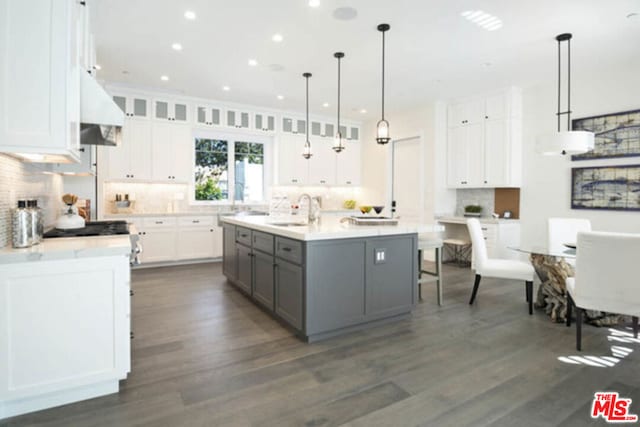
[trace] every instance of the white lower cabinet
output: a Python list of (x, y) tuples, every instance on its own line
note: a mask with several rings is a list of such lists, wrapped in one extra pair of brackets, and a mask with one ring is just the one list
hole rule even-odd
[(118, 380), (125, 379), (130, 369), (130, 279), (129, 254), (98, 257), (4, 264), (0, 270), (0, 375), (0, 419), (63, 404), (118, 392)]
[(207, 217), (187, 217), (179, 218), (179, 225), (177, 241), (177, 255), (176, 259), (181, 260), (213, 258), (221, 256), (222, 229), (215, 224), (212, 216)]

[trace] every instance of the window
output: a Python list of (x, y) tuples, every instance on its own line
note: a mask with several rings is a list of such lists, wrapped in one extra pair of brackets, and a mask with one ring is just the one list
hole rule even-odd
[(197, 203), (254, 202), (262, 202), (264, 198), (266, 177), (265, 160), (269, 151), (266, 142), (257, 137), (225, 135), (215, 137), (195, 137), (194, 191), (192, 200)]

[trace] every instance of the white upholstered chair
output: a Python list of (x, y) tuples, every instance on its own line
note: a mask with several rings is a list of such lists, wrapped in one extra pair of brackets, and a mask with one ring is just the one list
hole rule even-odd
[[(591, 231), (591, 223), (588, 219), (570, 218), (548, 218), (548, 238), (547, 242), (549, 251), (552, 253), (561, 253), (568, 248), (563, 245), (566, 243), (576, 244), (578, 232)], [(572, 258), (565, 261), (575, 267), (575, 262)]]
[(495, 259), (488, 258), (485, 240), (480, 223), (478, 219), (473, 218), (467, 220), (467, 226), (472, 242), (475, 273), (475, 281), (469, 305), (474, 303), (482, 276), (483, 277), (488, 277), (519, 280), (524, 281), (526, 286), (526, 299), (529, 305), (529, 314), (533, 314), (533, 289), (534, 269), (529, 263), (517, 260)]
[(576, 347), (579, 352), (581, 348), (582, 311), (586, 309), (602, 311), (630, 316), (633, 318), (634, 337), (638, 337), (638, 316), (640, 316), (640, 283), (637, 272), (637, 265), (640, 258), (640, 234), (631, 234), (596, 232), (579, 232), (577, 239), (577, 252), (575, 277), (566, 279), (568, 298), (567, 326), (571, 326), (571, 312), (572, 306), (576, 308)]

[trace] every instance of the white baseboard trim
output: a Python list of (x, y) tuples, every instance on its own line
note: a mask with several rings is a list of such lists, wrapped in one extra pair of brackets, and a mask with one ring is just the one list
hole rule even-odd
[(212, 263), (222, 263), (222, 256), (217, 258), (211, 258), (192, 260), (185, 260), (169, 262), (145, 263), (144, 262), (139, 265), (133, 267), (134, 270), (140, 269), (160, 267), (176, 266), (193, 264)]

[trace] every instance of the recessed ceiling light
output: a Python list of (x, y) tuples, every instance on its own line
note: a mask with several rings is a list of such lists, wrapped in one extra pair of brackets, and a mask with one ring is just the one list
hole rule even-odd
[(481, 66), (486, 67), (491, 67), (493, 64), (490, 62), (485, 62), (481, 64), (483, 65)]
[(320, 6), (320, 0), (309, 0), (308, 4), (311, 8), (312, 7), (316, 8)]
[(174, 50), (179, 51), (181, 51), (183, 47), (182, 46), (180, 43), (173, 43), (171, 46)]
[(103, 68), (98, 64), (94, 64), (93, 68), (96, 70), (100, 70)]
[(461, 16), (471, 22), (488, 31), (494, 31), (500, 29), (503, 25), (502, 21), (498, 18), (492, 15), (481, 10), (468, 10), (461, 13)]
[(253, 59), (249, 59), (248, 61), (248, 65), (254, 67), (258, 65), (258, 64), (257, 60)]
[(325, 108), (327, 108), (331, 105), (327, 102), (326, 102), (321, 105)]
[(222, 90), (225, 91), (230, 91), (230, 87), (225, 85), (225, 86), (222, 87)]
[(188, 10), (184, 12), (184, 17), (189, 20), (194, 20), (196, 19), (196, 15), (194, 11)]
[(277, 33), (273, 35), (272, 38), (273, 41), (278, 43), (283, 41), (283, 36), (281, 34)]
[(357, 10), (351, 7), (339, 7), (333, 11), (333, 17), (338, 20), (346, 21), (355, 19), (356, 18), (358, 13)]
[(362, 114), (366, 114), (367, 112), (367, 110), (365, 109), (361, 109), (360, 112)]
[(163, 75), (159, 78), (163, 81), (169, 81), (169, 77), (165, 75)]
[(277, 99), (280, 100), (284, 100), (284, 96), (282, 95), (277, 95)]
[(640, 13), (634, 12), (626, 15), (627, 18), (631, 20), (636, 21), (640, 20)]

